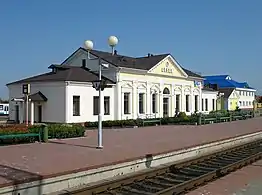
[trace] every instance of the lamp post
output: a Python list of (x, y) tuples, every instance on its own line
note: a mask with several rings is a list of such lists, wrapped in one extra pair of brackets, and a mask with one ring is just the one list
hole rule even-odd
[[(104, 84), (102, 81), (102, 67), (108, 68), (110, 66), (107, 64), (103, 64), (100, 57), (98, 57), (98, 62), (99, 68), (98, 72), (99, 74), (99, 80), (97, 81), (93, 81), (93, 86), (95, 89), (99, 91), (99, 104), (98, 123), (98, 143), (97, 147), (98, 149), (102, 149), (103, 148), (102, 137), (103, 137), (102, 134), (102, 90), (104, 90)], [(112, 55), (114, 55), (114, 48), (117, 44), (118, 43), (118, 39), (114, 36), (110, 36), (108, 40), (108, 44), (112, 47)], [(96, 60), (97, 58), (95, 59), (90, 59), (90, 52), (93, 48), (93, 43), (91, 40), (87, 40), (84, 44), (85, 47), (88, 51), (88, 59), (91, 60)]]
[(118, 44), (118, 40), (117, 37), (113, 36), (110, 36), (108, 39), (108, 43), (111, 48), (112, 55), (114, 55), (114, 47)]
[(85, 47), (88, 51), (88, 59), (90, 59), (90, 50), (94, 49), (93, 48), (93, 42), (90, 40), (86, 40), (84, 44)]

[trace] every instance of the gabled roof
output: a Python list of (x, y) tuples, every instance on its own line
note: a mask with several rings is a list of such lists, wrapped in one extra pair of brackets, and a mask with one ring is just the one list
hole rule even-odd
[(230, 98), (229, 97), (232, 93), (234, 90), (234, 88), (219, 88), (218, 91), (222, 93), (224, 93), (224, 97), (226, 98)]
[[(97, 74), (92, 72), (88, 69), (83, 67), (70, 66), (50, 65), (51, 68), (55, 66), (57, 67), (57, 70), (53, 72), (49, 72), (31, 77), (20, 80), (10, 83), (6, 84), (8, 85), (12, 84), (25, 83), (38, 82), (67, 81), (72, 81), (87, 82), (91, 82), (95, 80), (98, 80), (98, 76)], [(102, 78), (102, 79), (107, 80), (110, 84), (114, 83), (114, 82), (107, 78), (103, 77)]]
[[(79, 51), (87, 52), (86, 49), (80, 47), (72, 54), (60, 65), (52, 65), (48, 68), (55, 68), (58, 70), (55, 72), (49, 72), (9, 83), (7, 85), (13, 84), (33, 82), (38, 82), (59, 81), (73, 81), (86, 82), (90, 82), (94, 80), (98, 80), (98, 75), (92, 72), (86, 68), (75, 66), (70, 66), (64, 65), (67, 61)], [(116, 54), (112, 55), (112, 53), (95, 50), (90, 51), (90, 53), (97, 57), (99, 57), (115, 66), (129, 68), (145, 70), (149, 70), (165, 58), (170, 55), (172, 58), (172, 54), (167, 54), (153, 55), (151, 54), (146, 57), (130, 57)], [(188, 76), (202, 78), (200, 75), (182, 67), (183, 66), (179, 65)], [(104, 80), (108, 80), (111, 84), (115, 82), (105, 77), (103, 77)]]
[[(173, 59), (174, 58), (172, 55), (167, 53), (165, 54), (154, 55), (150, 54), (148, 56), (144, 57), (132, 57), (116, 54), (112, 55), (111, 53), (102, 51), (95, 50), (91, 50), (90, 53), (96, 56), (101, 58), (106, 61), (118, 67), (122, 67), (129, 68), (144, 70), (149, 70), (165, 58), (170, 55)], [(202, 78), (200, 75), (189, 70), (184, 68), (179, 64), (179, 65), (188, 76)], [(80, 50), (87, 52), (88, 51), (84, 48), (80, 48), (74, 52), (69, 58), (65, 60), (62, 64), (66, 62), (73, 54)]]

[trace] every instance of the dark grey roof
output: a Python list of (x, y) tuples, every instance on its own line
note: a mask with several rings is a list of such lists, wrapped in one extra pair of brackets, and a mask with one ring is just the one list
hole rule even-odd
[[(98, 76), (97, 74), (92, 72), (88, 69), (83, 67), (69, 66), (65, 66), (53, 65), (49, 67), (53, 67), (56, 66), (57, 70), (54, 72), (50, 72), (42, 74), (27, 78), (7, 84), (8, 85), (12, 84), (25, 83), (38, 82), (67, 81), (72, 81), (87, 82), (91, 82), (95, 80), (98, 80)], [(103, 77), (102, 78), (102, 79), (108, 81), (106, 82), (113, 84), (111, 83), (115, 83), (107, 78)]]
[[(48, 99), (47, 98), (42, 92), (38, 91), (39, 92), (30, 95), (27, 97), (33, 101), (38, 101), (36, 102), (43, 101), (47, 101)], [(24, 98), (26, 97), (19, 97), (21, 98), (17, 98), (19, 99), (27, 100)], [(14, 101), (16, 98), (14, 98), (10, 101)]]
[[(171, 54), (170, 54), (150, 55), (145, 57), (133, 57), (125, 56), (117, 54), (113, 55), (111, 53), (107, 52), (100, 51), (96, 50), (91, 50), (90, 53), (107, 61), (111, 63), (116, 66), (130, 68), (146, 70), (150, 70), (152, 68), (158, 63), (162, 60), (169, 55), (170, 55), (174, 58)], [(179, 65), (184, 71), (188, 76), (202, 78), (202, 76), (189, 70), (184, 68), (179, 64)], [(81, 49), (87, 52), (87, 50), (83, 48), (78, 48)]]
[(219, 88), (218, 91), (222, 93), (224, 93), (224, 97), (226, 98), (230, 98), (229, 97), (234, 90), (234, 88)]
[(48, 99), (47, 98), (42, 92), (38, 91), (39, 92), (29, 95), (29, 99), (31, 99), (33, 101), (47, 101)]
[[(57, 72), (50, 72), (38, 75), (20, 80), (7, 84), (7, 85), (19, 83), (39, 82), (58, 81), (73, 81), (86, 82), (90, 82), (94, 80), (98, 80), (98, 75), (92, 72), (86, 68), (73, 66), (50, 65), (49, 68), (54, 68), (56, 66)], [(144, 57), (130, 57), (116, 54), (112, 55), (111, 53), (102, 51), (92, 50), (90, 53), (118, 67), (135, 68), (133, 69), (149, 70), (166, 57), (171, 54), (152, 55)], [(184, 68), (179, 64), (179, 65), (184, 71), (188, 76), (202, 78), (200, 75)], [(77, 50), (65, 60), (62, 64), (79, 50), (83, 50), (87, 52), (87, 50), (83, 48), (80, 48)], [(101, 77), (105, 80), (109, 81), (111, 83), (115, 83), (109, 79), (105, 77)]]
[(215, 91), (213, 92), (217, 91), (212, 88), (207, 87), (203, 87), (202, 90), (207, 91)]

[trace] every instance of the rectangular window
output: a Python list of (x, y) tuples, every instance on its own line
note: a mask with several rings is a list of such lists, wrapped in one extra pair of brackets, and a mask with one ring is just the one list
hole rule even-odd
[(203, 97), (201, 102), (202, 106), (202, 111), (204, 111), (204, 101)]
[(93, 99), (93, 115), (98, 115), (99, 113), (99, 96), (94, 96)]
[(0, 110), (3, 110), (3, 105), (0, 105)]
[(144, 93), (139, 93), (139, 112), (140, 114), (144, 113)]
[(156, 113), (156, 94), (152, 94), (152, 113)]
[(124, 114), (130, 114), (129, 105), (129, 103), (130, 93), (124, 93)]
[(186, 95), (186, 112), (190, 112), (189, 107), (189, 95)]
[(73, 96), (73, 116), (80, 116), (80, 96)]
[(176, 111), (178, 111), (179, 113), (180, 109), (180, 95), (178, 95), (180, 94), (176, 95)]
[(215, 108), (215, 99), (212, 99), (212, 109), (214, 112)]
[(198, 95), (195, 95), (195, 111), (197, 112), (199, 110), (198, 105)]
[(110, 115), (110, 97), (109, 96), (105, 96), (104, 99), (104, 115)]
[(208, 99), (206, 97), (205, 102), (205, 111), (208, 111)]

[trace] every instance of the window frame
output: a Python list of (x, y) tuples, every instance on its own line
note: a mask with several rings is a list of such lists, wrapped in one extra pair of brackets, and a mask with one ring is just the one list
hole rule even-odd
[(78, 95), (73, 95), (73, 116), (80, 116), (80, 96)]
[[(104, 96), (104, 115), (110, 115), (110, 96)], [(108, 112), (106, 112), (106, 107), (108, 107)]]

